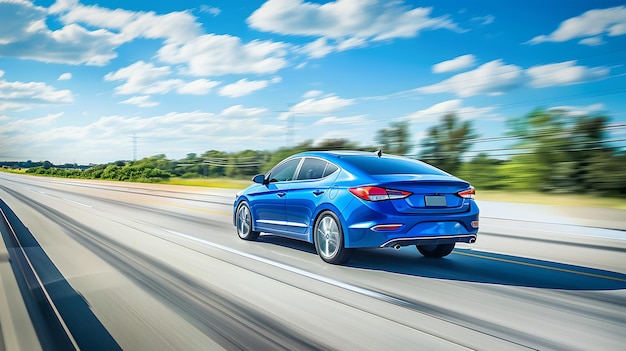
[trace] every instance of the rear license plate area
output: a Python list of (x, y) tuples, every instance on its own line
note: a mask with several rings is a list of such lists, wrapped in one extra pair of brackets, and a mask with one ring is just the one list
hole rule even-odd
[(447, 206), (446, 197), (444, 196), (425, 196), (424, 198), (425, 202), (425, 206), (430, 207), (445, 207)]

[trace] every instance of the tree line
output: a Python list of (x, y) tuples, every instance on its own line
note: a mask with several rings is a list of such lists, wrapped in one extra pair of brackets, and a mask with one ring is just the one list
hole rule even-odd
[[(425, 137), (419, 144), (419, 153), (411, 154), (416, 144), (411, 140), (410, 126), (409, 122), (394, 122), (376, 133), (376, 145), (360, 147), (357, 143), (344, 139), (331, 139), (316, 145), (311, 141), (273, 151), (247, 150), (231, 153), (211, 149), (200, 155), (191, 153), (181, 160), (170, 160), (161, 154), (134, 161), (122, 161), (92, 166), (86, 169), (75, 167), (58, 167), (49, 163), (29, 168), (26, 173), (76, 178), (155, 182), (166, 180), (172, 177), (191, 178), (225, 178), (248, 179), (258, 173), (265, 173), (281, 160), (297, 152), (315, 150), (337, 150), (344, 149), (374, 151), (380, 148), (386, 153), (404, 155), (422, 160), (469, 181), (478, 189), (517, 190), (568, 193), (590, 193), (614, 196), (626, 195), (626, 152), (623, 146), (615, 145), (626, 140), (610, 140), (609, 131), (626, 127), (622, 125), (611, 125), (608, 117), (601, 115), (584, 115), (574, 116), (566, 110), (550, 109), (537, 109), (526, 115), (508, 120), (508, 135), (495, 138), (482, 138), (473, 125), (472, 121), (463, 121), (454, 113), (444, 115), (438, 124), (428, 129)], [(477, 144), (496, 143), (507, 145), (495, 149), (473, 150)]]

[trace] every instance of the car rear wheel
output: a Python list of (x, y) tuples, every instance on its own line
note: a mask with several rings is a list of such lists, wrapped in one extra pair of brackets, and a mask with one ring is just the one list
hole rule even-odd
[(321, 214), (316, 221), (314, 227), (314, 241), (316, 250), (321, 259), (327, 263), (336, 264), (344, 264), (351, 258), (352, 250), (344, 247), (343, 231), (340, 223), (336, 215), (330, 211), (326, 211)]
[(451, 244), (430, 245), (416, 246), (418, 250), (424, 257), (431, 258), (440, 258), (449, 255), (453, 250), (455, 246), (455, 242)]
[(250, 241), (254, 241), (258, 238), (260, 233), (252, 230), (252, 216), (248, 205), (246, 202), (242, 202), (237, 209), (236, 216), (236, 220), (237, 234), (241, 239)]

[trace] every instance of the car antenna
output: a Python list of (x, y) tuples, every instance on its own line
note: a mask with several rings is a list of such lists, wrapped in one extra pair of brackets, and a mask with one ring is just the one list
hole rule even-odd
[(376, 153), (379, 158), (382, 156), (382, 149), (379, 149)]

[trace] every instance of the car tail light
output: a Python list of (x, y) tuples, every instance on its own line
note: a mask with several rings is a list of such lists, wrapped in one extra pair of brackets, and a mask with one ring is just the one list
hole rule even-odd
[(405, 198), (411, 195), (412, 193), (407, 191), (403, 191), (371, 186), (363, 187), (350, 188), (349, 191), (356, 196), (361, 199), (368, 201), (379, 201), (401, 199)]
[(470, 187), (470, 189), (458, 192), (457, 195), (463, 198), (472, 199), (476, 198), (475, 197), (475, 191), (474, 187)]
[(380, 224), (370, 228), (373, 231), (395, 231), (403, 227), (403, 225), (401, 224)]

